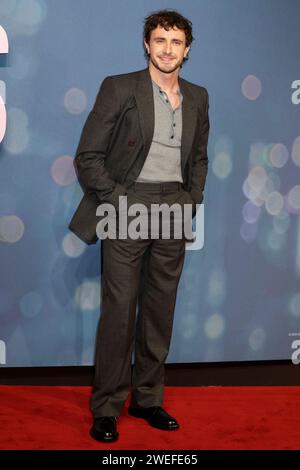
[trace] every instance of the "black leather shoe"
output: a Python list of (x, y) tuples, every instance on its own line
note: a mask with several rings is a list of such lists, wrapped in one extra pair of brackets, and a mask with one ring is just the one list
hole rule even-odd
[(167, 430), (169, 431), (178, 429), (179, 425), (175, 418), (171, 416), (162, 408), (158, 406), (154, 407), (144, 408), (138, 408), (129, 406), (128, 411), (129, 415), (132, 416), (145, 419), (150, 425), (156, 428), (163, 430)]
[(110, 416), (105, 416), (103, 417), (95, 418), (94, 423), (90, 431), (90, 435), (97, 441), (108, 442), (116, 441), (120, 435), (117, 431), (117, 421), (116, 417)]

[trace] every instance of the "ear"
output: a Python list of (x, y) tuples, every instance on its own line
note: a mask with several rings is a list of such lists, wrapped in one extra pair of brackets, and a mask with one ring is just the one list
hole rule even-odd
[(191, 46), (189, 46), (185, 48), (184, 54), (184, 58), (186, 58), (190, 49)]
[(144, 45), (146, 49), (148, 54), (150, 54), (149, 46), (145, 40), (144, 41)]

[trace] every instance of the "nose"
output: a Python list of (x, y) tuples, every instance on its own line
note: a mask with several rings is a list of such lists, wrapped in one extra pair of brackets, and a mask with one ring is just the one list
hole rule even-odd
[(171, 43), (166, 42), (165, 46), (164, 50), (165, 48), (164, 52), (168, 54), (171, 54), (172, 50), (172, 46)]

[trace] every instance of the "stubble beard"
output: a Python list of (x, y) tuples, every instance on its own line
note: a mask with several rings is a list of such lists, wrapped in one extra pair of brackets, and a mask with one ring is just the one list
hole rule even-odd
[(167, 73), (167, 74), (172, 73), (178, 69), (182, 65), (183, 61), (183, 58), (181, 62), (179, 61), (174, 64), (176, 65), (172, 65), (167, 63), (162, 67), (156, 60), (150, 57), (149, 58), (149, 59), (155, 68), (159, 70), (160, 72)]

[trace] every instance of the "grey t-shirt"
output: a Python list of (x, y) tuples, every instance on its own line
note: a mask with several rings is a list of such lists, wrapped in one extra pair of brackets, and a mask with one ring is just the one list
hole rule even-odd
[(182, 104), (183, 96), (179, 89), (180, 104), (174, 111), (166, 93), (152, 79), (154, 97), (155, 117), (155, 122), (153, 139), (147, 156), (142, 169), (138, 177), (135, 182), (159, 182), (174, 181), (183, 182), (181, 167), (181, 146), (182, 124)]

